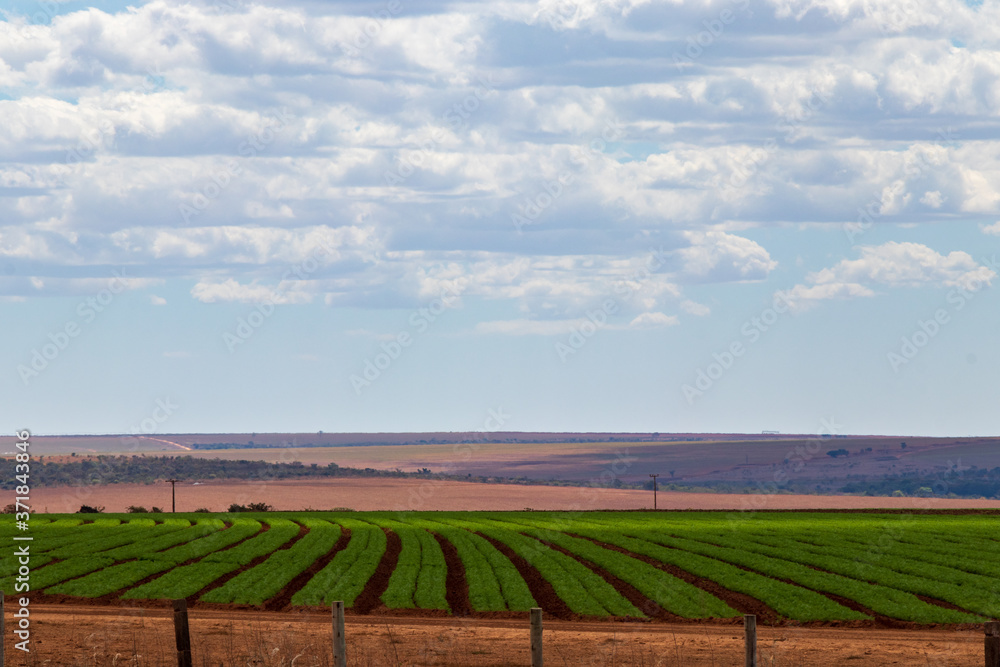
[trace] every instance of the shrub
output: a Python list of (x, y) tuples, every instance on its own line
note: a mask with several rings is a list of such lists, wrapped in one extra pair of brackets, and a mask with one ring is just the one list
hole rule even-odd
[(234, 503), (229, 506), (228, 512), (232, 513), (241, 512), (268, 512), (273, 510), (272, 506), (263, 502), (258, 502), (245, 505)]
[(147, 513), (148, 510), (143, 506), (131, 505), (126, 508), (126, 513)]
[(100, 506), (96, 507), (87, 505), (81, 505), (81, 506), (77, 513), (100, 513), (104, 512), (105, 508), (104, 506)]

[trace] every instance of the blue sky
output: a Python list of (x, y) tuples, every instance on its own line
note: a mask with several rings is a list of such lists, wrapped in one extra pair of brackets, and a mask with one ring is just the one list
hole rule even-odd
[(1000, 107), (1000, 3), (809, 0), (670, 2), (627, 0), (366, 3), (213, 1), (128, 3), (42, 2), (8, 2), (0, 30), (0, 427), (50, 433), (482, 430), (495, 428), (498, 410), (506, 430), (892, 433), (939, 435), (997, 434), (1000, 202), (997, 111)]

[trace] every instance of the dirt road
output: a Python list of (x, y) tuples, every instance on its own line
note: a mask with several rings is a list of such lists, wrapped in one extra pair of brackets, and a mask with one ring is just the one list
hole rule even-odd
[[(173, 626), (167, 609), (38, 605), (31, 609), (32, 653), (14, 650), (12, 633), (6, 632), (8, 665), (175, 665)], [(382, 618), (347, 616), (349, 664), (353, 666), (416, 665), (526, 665), (530, 663), (527, 619)], [(743, 664), (743, 638), (741, 625), (582, 622), (561, 622), (548, 619), (543, 633), (547, 665), (636, 665), (737, 667)], [(758, 628), (761, 666), (824, 667), (847, 665), (878, 667), (886, 665), (977, 666), (982, 664), (983, 630), (938, 628), (911, 630), (763, 627)], [(328, 615), (192, 609), (190, 615), (194, 665), (289, 665), (294, 657), (296, 667), (330, 665), (330, 620)]]

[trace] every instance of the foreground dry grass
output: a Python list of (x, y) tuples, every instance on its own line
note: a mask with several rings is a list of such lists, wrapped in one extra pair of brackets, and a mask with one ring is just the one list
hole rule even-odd
[[(509, 511), (530, 508), (537, 510), (646, 509), (652, 506), (652, 492), (603, 488), (503, 485), (412, 479), (334, 478), (324, 482), (286, 480), (269, 482), (217, 481), (194, 485), (181, 483), (177, 487), (177, 511), (185, 512), (204, 507), (212, 511), (225, 511), (231, 503), (266, 502), (280, 510), (329, 509), (345, 507), (361, 511), (443, 510), (452, 511), (475, 510)], [(1000, 508), (1000, 500), (788, 495), (744, 495), (659, 492), (657, 505), (662, 509), (750, 510), (808, 509), (857, 509), (876, 508), (923, 509)], [(33, 488), (32, 502), (37, 511), (57, 513), (74, 512), (83, 504), (106, 506), (107, 512), (122, 512), (130, 505), (159, 506), (169, 511), (171, 500), (170, 485), (114, 484), (105, 486)]]
[[(6, 636), (8, 664), (14, 665), (43, 665), (164, 667), (176, 664), (169, 611), (160, 609), (61, 608), (39, 605), (32, 614), (33, 650), (29, 655), (15, 650), (9, 631)], [(523, 665), (530, 664), (527, 621), (349, 617), (347, 626), (349, 665), (360, 667), (410, 665)], [(544, 640), (547, 665), (736, 667), (743, 664), (741, 626), (547, 622)], [(982, 664), (982, 631), (821, 628), (759, 628), (760, 664), (769, 667), (824, 667), (847, 664), (868, 667), (897, 664), (954, 667)], [(190, 616), (195, 665), (282, 667), (317, 667), (330, 665), (330, 625), (328, 616), (193, 610)]]

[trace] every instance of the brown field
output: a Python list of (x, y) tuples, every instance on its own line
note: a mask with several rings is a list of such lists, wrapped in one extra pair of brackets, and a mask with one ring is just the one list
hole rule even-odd
[[(270, 433), (156, 434), (137, 435), (119, 434), (95, 435), (32, 435), (32, 442), (46, 449), (41, 453), (100, 452), (124, 452), (145, 446), (166, 450), (190, 447), (197, 443), (230, 443), (288, 447), (307, 446), (327, 446), (331, 447), (383, 445), (453, 444), (473, 441), (507, 443), (545, 443), (633, 441), (747, 441), (793, 439), (808, 436), (748, 434), (607, 433), (484, 431), (469, 432), (359, 433)], [(0, 436), (0, 450), (9, 450), (17, 440), (14, 436)], [(155, 441), (159, 444), (137, 442), (142, 440)]]
[[(265, 502), (280, 510), (348, 508), (361, 511), (446, 510), (548, 510), (647, 509), (652, 507), (652, 492), (601, 488), (487, 484), (426, 479), (333, 478), (323, 482), (291, 480), (256, 482), (226, 480), (177, 485), (177, 510), (183, 512), (205, 507), (214, 512), (225, 511), (231, 503)], [(830, 509), (866, 509), (870, 508), (925, 509), (1000, 508), (1000, 499), (987, 500), (845, 496), (686, 493), (661, 491), (657, 494), (658, 508), (664, 509), (733, 510)], [(120, 512), (130, 505), (157, 506), (169, 511), (171, 500), (170, 484), (117, 484), (97, 486), (36, 488), (32, 490), (32, 505), (38, 512), (75, 512), (83, 504), (104, 506), (108, 512)]]
[[(91, 607), (32, 604), (32, 653), (14, 650), (12, 632), (5, 633), (8, 665), (137, 665), (157, 667), (176, 664), (172, 623), (168, 609)], [(956, 667), (983, 664), (983, 631), (977, 628), (880, 629), (758, 626), (760, 664), (769, 667), (803, 667), (913, 665)], [(362, 667), (397, 665), (479, 666), (522, 665), (530, 664), (527, 621), (450, 618), (430, 619), (347, 616), (348, 665)], [(544, 637), (546, 664), (596, 667), (618, 665), (649, 666), (737, 667), (743, 664), (743, 632), (739, 625), (575, 622), (546, 619)], [(316, 613), (298, 614), (194, 609), (189, 611), (194, 665), (330, 666), (330, 616)]]
[[(462, 440), (459, 434), (367, 434), (373, 441), (393, 435), (399, 440), (451, 436), (447, 443), (305, 447), (293, 445), (311, 442), (315, 434), (144, 435), (128, 442), (115, 436), (33, 437), (32, 454), (58, 460), (75, 451), (78, 456), (102, 453), (172, 453), (207, 458), (259, 460), (274, 462), (332, 463), (351, 468), (399, 469), (410, 473), (425, 467), (436, 473), (545, 480), (555, 479), (587, 482), (612, 473), (625, 482), (646, 482), (648, 472), (660, 472), (660, 483), (675, 481), (693, 485), (721, 482), (754, 485), (780, 479), (835, 487), (851, 479), (880, 478), (886, 475), (949, 475), (956, 465), (962, 470), (974, 466), (990, 469), (1000, 465), (1000, 440), (988, 438), (895, 438), (881, 437), (809, 438), (801, 436), (731, 436), (729, 441), (706, 435), (697, 440), (638, 440), (626, 441), (619, 433), (615, 441), (591, 442), (491, 442)], [(195, 442), (249, 442), (257, 444), (270, 440), (290, 446), (278, 448), (190, 450)], [(832, 459), (825, 452), (843, 448), (851, 455)], [(357, 437), (365, 434), (322, 434), (326, 439)], [(0, 438), (0, 452), (9, 451), (11, 438)], [(593, 434), (568, 434), (581, 437)], [(524, 436), (546, 434), (510, 434)]]

